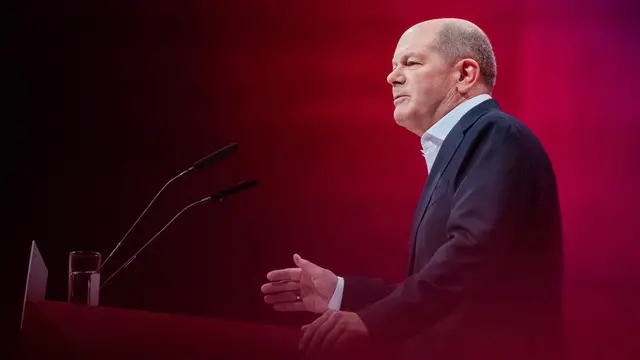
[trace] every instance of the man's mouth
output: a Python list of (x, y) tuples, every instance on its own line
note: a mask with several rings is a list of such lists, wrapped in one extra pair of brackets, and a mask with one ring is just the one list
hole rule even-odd
[(394, 96), (394, 104), (396, 104), (402, 101), (407, 98), (409, 97), (406, 95), (396, 95), (398, 96)]

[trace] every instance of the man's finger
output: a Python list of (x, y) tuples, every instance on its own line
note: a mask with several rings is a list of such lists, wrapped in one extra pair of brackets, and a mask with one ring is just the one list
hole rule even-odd
[(292, 302), (297, 300), (297, 294), (292, 292), (282, 292), (284, 293), (280, 293), (268, 295), (264, 296), (264, 301), (268, 304), (273, 304), (287, 302)]
[(338, 325), (339, 316), (336, 316), (336, 313), (333, 313), (324, 323), (319, 326), (309, 343), (308, 348), (310, 351), (317, 350), (322, 343), (323, 343), (324, 339), (328, 333)]
[(336, 344), (338, 340), (344, 334), (346, 329), (343, 324), (339, 323), (333, 327), (326, 335), (320, 346), (324, 350), (332, 350), (336, 348)]
[(266, 276), (268, 280), (273, 281), (289, 280), (296, 281), (300, 281), (302, 269), (298, 268), (288, 268), (284, 269), (274, 270), (270, 272)]
[(309, 343), (314, 336), (316, 331), (327, 321), (334, 312), (335, 311), (327, 311), (310, 324), (307, 325), (304, 331), (304, 333), (299, 343), (299, 349), (303, 349), (307, 348)]
[(261, 292), (267, 294), (272, 293), (276, 293), (288, 291), (293, 291), (300, 290), (300, 286), (299, 282), (283, 280), (276, 282), (263, 284), (261, 287)]
[(297, 254), (295, 254), (293, 258), (296, 265), (301, 269), (306, 272), (313, 277), (317, 278), (318, 277), (322, 276), (323, 272), (324, 269), (313, 263), (307, 260), (302, 258)]
[(307, 309), (305, 305), (300, 301), (284, 303), (279, 303), (273, 304), (273, 309), (277, 311), (285, 312), (306, 311), (307, 311)]
[(333, 345), (335, 349), (340, 350), (345, 350), (347, 349), (355, 351), (365, 345), (366, 338), (359, 336), (354, 336), (354, 334), (348, 331), (344, 331), (335, 341)]

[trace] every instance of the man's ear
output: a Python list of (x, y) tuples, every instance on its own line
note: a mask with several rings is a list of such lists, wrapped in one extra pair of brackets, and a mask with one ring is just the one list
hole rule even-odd
[(455, 67), (457, 71), (456, 85), (460, 93), (467, 93), (476, 83), (481, 82), (481, 75), (478, 63), (474, 60), (469, 58), (464, 59), (456, 63)]

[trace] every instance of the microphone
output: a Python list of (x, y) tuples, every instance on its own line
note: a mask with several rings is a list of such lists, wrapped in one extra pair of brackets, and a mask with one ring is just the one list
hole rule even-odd
[(227, 157), (232, 153), (236, 151), (238, 147), (238, 143), (232, 143), (197, 161), (189, 168), (185, 170), (165, 183), (137, 219), (117, 244), (116, 246), (107, 257), (100, 267), (102, 269), (110, 259), (121, 246), (130, 233), (151, 206), (168, 185), (177, 179), (189, 173), (196, 171), (201, 171), (213, 164)]
[(249, 181), (244, 181), (219, 191), (211, 195), (188, 205), (179, 212), (162, 228), (149, 240), (130, 258), (108, 278), (101, 284), (100, 289), (101, 289), (118, 273), (132, 263), (141, 252), (148, 246), (170, 225), (182, 214), (191, 208), (202, 203), (209, 202), (218, 202), (230, 196), (257, 186), (258, 182), (254, 179)]
[(206, 168), (212, 164), (221, 160), (227, 157), (231, 154), (236, 151), (238, 147), (238, 143), (232, 143), (214, 152), (195, 162), (189, 169), (185, 170), (185, 173), (196, 171), (200, 171)]
[(224, 189), (215, 193), (206, 199), (213, 202), (217, 201), (221, 201), (225, 198), (240, 192), (254, 187), (258, 185), (258, 182), (255, 180), (251, 180), (249, 181), (243, 181), (237, 184)]

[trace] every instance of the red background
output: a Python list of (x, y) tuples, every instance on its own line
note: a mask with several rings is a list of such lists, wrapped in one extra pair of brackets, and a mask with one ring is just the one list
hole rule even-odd
[[(92, 5), (85, 2), (36, 4), (28, 8), (20, 50), (29, 74), (21, 83), (31, 99), (22, 112), (32, 125), (27, 144), (33, 153), (22, 169), (33, 201), (23, 220), (21, 237), (38, 240), (50, 270), (49, 298), (65, 299), (66, 253), (79, 249), (93, 249), (108, 253), (165, 180), (177, 174), (195, 160), (233, 141), (241, 144), (237, 154), (203, 174), (182, 179), (167, 190), (115, 260), (121, 263), (183, 206), (235, 181), (253, 177), (262, 185), (221, 204), (194, 209), (176, 222), (103, 292), (102, 303), (106, 305), (269, 322), (287, 322), (297, 317), (274, 314), (262, 302), (259, 288), (268, 270), (291, 265), (294, 251), (340, 274), (372, 275), (395, 281), (405, 274), (411, 217), (427, 173), (417, 137), (394, 124), (390, 87), (385, 81), (398, 36), (413, 23), (436, 17), (461, 17), (476, 22), (491, 38), (499, 65), (495, 96), (505, 111), (527, 123), (542, 140), (552, 159), (559, 182), (565, 231), (566, 275), (568, 287), (600, 291), (598, 297), (618, 291), (638, 293), (640, 275), (637, 210), (639, 174), (636, 167), (638, 66), (640, 62), (638, 13), (631, 1), (558, 2), (529, 0), (522, 2), (329, 1), (160, 2), (140, 1)], [(620, 300), (588, 300), (568, 306), (596, 312), (598, 307), (617, 309)]]

